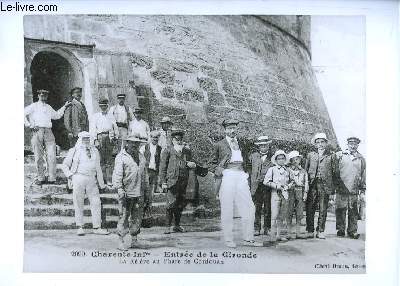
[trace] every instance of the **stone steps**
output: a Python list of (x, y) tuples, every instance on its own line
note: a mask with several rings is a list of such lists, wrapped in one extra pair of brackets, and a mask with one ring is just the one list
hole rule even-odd
[[(24, 166), (24, 172), (26, 179), (30, 181), (31, 180), (33, 181), (36, 177), (36, 165), (33, 163), (25, 163)], [(65, 183), (68, 181), (67, 180), (61, 167), (62, 166), (61, 164), (57, 164), (56, 173), (56, 181), (60, 183)]]

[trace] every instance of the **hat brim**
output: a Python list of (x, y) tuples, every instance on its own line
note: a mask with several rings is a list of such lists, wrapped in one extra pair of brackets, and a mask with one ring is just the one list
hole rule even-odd
[(272, 140), (267, 140), (269, 141), (260, 141), (253, 143), (256, 145), (265, 145), (273, 143), (272, 142)]
[(283, 164), (287, 165), (289, 161), (288, 156), (283, 154), (279, 154), (275, 156), (275, 155), (272, 156), (271, 161), (272, 164), (277, 165), (276, 161), (276, 157), (281, 155), (285, 156), (285, 163)]

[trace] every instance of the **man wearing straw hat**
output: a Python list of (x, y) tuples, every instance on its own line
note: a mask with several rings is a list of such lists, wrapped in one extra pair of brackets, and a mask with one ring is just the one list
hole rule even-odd
[(325, 239), (325, 233), (324, 235), (329, 200), (333, 200), (334, 195), (333, 180), (332, 182), (334, 166), (333, 158), (334, 153), (327, 148), (328, 140), (325, 133), (317, 133), (313, 138), (313, 142), (317, 148), (317, 152), (312, 151), (307, 155), (305, 169), (307, 171), (309, 179), (309, 191), (307, 195), (306, 206), (306, 222), (307, 238), (314, 238), (314, 218), (317, 207), (319, 210), (318, 223), (316, 229), (316, 237), (320, 239)]
[(141, 144), (147, 142), (131, 135), (124, 139), (123, 147), (116, 157), (112, 180), (113, 182), (113, 188), (118, 190), (119, 204), (120, 211), (119, 214), (119, 219), (117, 227), (117, 231), (119, 238), (119, 244), (118, 248), (125, 251), (127, 248), (125, 244), (124, 238), (129, 232), (131, 237), (131, 247), (137, 247), (137, 236), (140, 232), (140, 228), (143, 216), (144, 198), (145, 195), (149, 190), (147, 171), (146, 164), (146, 160), (143, 155), (138, 151)]
[(350, 238), (357, 239), (361, 236), (357, 233), (357, 222), (359, 215), (359, 207), (360, 200), (364, 198), (366, 187), (366, 165), (364, 157), (358, 152), (358, 147), (361, 141), (358, 137), (352, 136), (347, 139), (348, 146), (346, 150), (337, 152), (336, 155), (336, 165), (335, 176), (337, 188), (336, 199), (336, 222), (337, 236), (341, 237), (345, 236), (346, 220), (346, 211), (348, 218), (347, 234)]
[[(63, 115), (65, 110), (71, 103), (67, 102), (56, 112), (47, 102), (49, 91), (42, 89), (37, 90), (38, 101), (31, 104), (24, 109), (24, 125), (32, 130), (32, 137), (31, 142), (34, 155), (37, 174), (37, 178), (34, 182), (38, 185), (41, 185), (45, 183), (54, 184), (56, 180), (56, 145), (54, 136), (51, 129), (52, 127), (52, 120), (60, 119)], [(44, 162), (47, 162), (48, 179), (45, 178), (45, 173)]]
[(101, 228), (101, 204), (99, 192), (97, 185), (98, 184), (102, 190), (105, 188), (100, 162), (100, 155), (96, 147), (90, 144), (90, 135), (88, 131), (83, 131), (78, 134), (78, 140), (74, 147), (69, 150), (67, 155), (63, 162), (62, 167), (65, 176), (72, 181), (73, 197), (73, 201), (75, 212), (75, 217), (76, 225), (78, 228), (77, 235), (84, 235), (83, 224), (84, 201), (85, 193), (88, 197), (90, 203), (92, 218), (93, 229), (95, 234), (109, 234), (109, 232)]
[(249, 175), (245, 171), (246, 165), (248, 158), (243, 147), (236, 137), (238, 130), (239, 121), (231, 119), (221, 122), (224, 128), (225, 138), (215, 144), (213, 157), (210, 163), (211, 169), (215, 176), (216, 180), (220, 181), (220, 185), (218, 186), (219, 198), (221, 206), (221, 223), (224, 241), (226, 246), (232, 248), (236, 247), (233, 236), (233, 209), (235, 203), (241, 216), (242, 228), (242, 245), (249, 246), (262, 246), (262, 243), (254, 241), (254, 231), (255, 209), (251, 196), (248, 180)]
[(268, 169), (272, 166), (269, 155), (269, 151), (272, 140), (269, 139), (268, 136), (260, 136), (254, 144), (258, 147), (258, 151), (253, 153), (250, 157), (251, 169), (251, 184), (250, 188), (254, 204), (255, 204), (255, 222), (254, 226), (255, 230), (255, 235), (261, 235), (261, 220), (262, 214), (264, 217), (264, 235), (269, 234), (268, 233), (271, 228), (271, 193), (268, 189), (268, 187), (263, 184), (263, 181)]

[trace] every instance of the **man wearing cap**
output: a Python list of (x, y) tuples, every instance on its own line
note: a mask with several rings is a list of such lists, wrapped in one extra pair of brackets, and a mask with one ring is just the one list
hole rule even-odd
[(93, 114), (92, 120), (90, 122), (90, 133), (92, 137), (95, 141), (100, 153), (101, 161), (101, 168), (102, 166), (104, 180), (109, 184), (111, 184), (112, 160), (113, 159), (112, 155), (113, 151), (114, 143), (119, 134), (118, 129), (113, 117), (108, 113), (108, 99), (100, 99), (99, 102), (100, 112)]
[(44, 163), (46, 161), (47, 165), (48, 177), (47, 183), (54, 184), (56, 180), (56, 145), (54, 136), (51, 129), (52, 127), (52, 120), (60, 119), (63, 115), (65, 110), (70, 104), (70, 102), (65, 102), (67, 103), (56, 112), (50, 105), (46, 103), (49, 92), (46, 90), (38, 90), (37, 93), (38, 97), (38, 101), (31, 104), (24, 109), (24, 123), (26, 127), (30, 128), (33, 134), (31, 140), (32, 148), (34, 153), (36, 169), (37, 169), (37, 175), (36, 184), (41, 185), (46, 183)]
[(164, 150), (167, 146), (172, 144), (171, 133), (170, 135), (170, 130), (172, 127), (173, 123), (170, 118), (171, 117), (165, 116), (164, 116), (161, 121), (161, 130), (160, 131), (159, 146), (161, 146)]
[(335, 169), (335, 183), (337, 188), (336, 197), (336, 222), (337, 236), (341, 237), (345, 237), (346, 219), (346, 211), (348, 218), (347, 234), (350, 238), (357, 239), (361, 236), (357, 233), (357, 222), (359, 214), (358, 206), (361, 199), (364, 199), (366, 187), (366, 165), (364, 157), (358, 152), (358, 146), (361, 141), (358, 137), (352, 136), (347, 139), (348, 146), (346, 150), (337, 152), (336, 154)]
[[(178, 232), (184, 232), (183, 228), (180, 224), (181, 217), (183, 210), (186, 205), (186, 201), (185, 194), (188, 182), (189, 172), (188, 168), (196, 168), (196, 164), (192, 160), (192, 155), (191, 151), (183, 141), (184, 131), (180, 129), (171, 129), (172, 145), (168, 146), (162, 151), (161, 156), (159, 175), (159, 183), (163, 189), (167, 189), (167, 212), (168, 228), (165, 233)], [(172, 221), (174, 218), (174, 226), (172, 226)]]
[(144, 223), (149, 224), (148, 220), (152, 219), (151, 218), (151, 210), (153, 194), (157, 192), (158, 184), (158, 176), (160, 163), (161, 153), (162, 148), (158, 144), (159, 135), (160, 135), (158, 131), (151, 131), (150, 133), (151, 141), (145, 145), (144, 156), (146, 159), (146, 165), (148, 173), (150, 189), (149, 195), (145, 197), (144, 216)]
[(256, 235), (261, 235), (261, 220), (262, 214), (264, 217), (264, 234), (266, 235), (271, 228), (271, 192), (269, 191), (267, 186), (263, 184), (264, 178), (269, 168), (272, 167), (272, 164), (269, 157), (269, 151), (272, 140), (269, 139), (268, 136), (260, 136), (254, 144), (258, 147), (258, 151), (253, 153), (250, 157), (251, 169), (251, 184), (250, 188), (254, 204), (255, 204), (255, 221), (254, 226)]
[(129, 128), (129, 134), (134, 136), (146, 140), (144, 141), (148, 141), (150, 136), (150, 128), (147, 122), (142, 119), (143, 113), (143, 109), (141, 108), (135, 108), (134, 114), (134, 118), (130, 121)]
[(219, 198), (221, 206), (221, 222), (224, 240), (227, 247), (235, 248), (236, 245), (233, 239), (233, 209), (235, 203), (242, 219), (243, 245), (250, 246), (262, 246), (262, 244), (255, 241), (254, 236), (255, 207), (253, 202), (251, 196), (248, 180), (249, 175), (246, 173), (248, 157), (241, 143), (236, 137), (238, 130), (238, 120), (224, 120), (222, 124), (224, 128), (225, 138), (215, 144), (213, 156), (210, 165), (210, 171), (214, 173), (216, 180), (222, 180), (219, 189)]
[(124, 139), (124, 143), (121, 150), (116, 157), (112, 180), (113, 182), (113, 187), (118, 190), (119, 204), (119, 219), (117, 227), (117, 231), (120, 241), (118, 248), (122, 250), (126, 249), (124, 238), (129, 232), (131, 236), (131, 247), (137, 246), (137, 236), (140, 232), (140, 228), (143, 216), (144, 194), (149, 190), (148, 181), (148, 177), (146, 167), (146, 161), (144, 157), (139, 151), (139, 145), (146, 141), (131, 135)]
[(82, 88), (78, 87), (74, 87), (76, 88), (71, 89), (70, 94), (72, 98), (71, 105), (65, 110), (64, 119), (64, 123), (65, 127), (68, 132), (69, 143), (71, 147), (75, 145), (77, 141), (79, 133), (83, 131), (89, 131), (89, 126), (88, 115), (85, 106), (81, 101), (82, 93)]
[(119, 131), (118, 146), (118, 150), (120, 150), (122, 141), (128, 134), (129, 123), (134, 117), (132, 110), (132, 109), (125, 104), (126, 94), (118, 94), (117, 97), (118, 104), (111, 107), (110, 106), (109, 114), (113, 117), (115, 121)]
[(87, 195), (90, 203), (93, 228), (93, 232), (96, 234), (109, 234), (109, 232), (101, 228), (101, 204), (99, 192), (97, 185), (98, 184), (102, 190), (105, 188), (100, 162), (100, 155), (98, 151), (94, 146), (90, 144), (90, 134), (86, 131), (81, 131), (78, 136), (78, 140), (74, 147), (69, 150), (67, 155), (63, 162), (62, 167), (65, 176), (72, 181), (73, 197), (73, 201), (75, 212), (75, 217), (76, 225), (78, 228), (77, 235), (84, 235), (85, 233), (83, 229), (84, 202), (85, 192)]
[(328, 140), (325, 133), (317, 133), (313, 138), (313, 142), (317, 148), (317, 152), (311, 151), (307, 156), (305, 166), (305, 170), (307, 171), (309, 180), (309, 191), (307, 195), (306, 206), (306, 223), (307, 237), (310, 238), (314, 237), (314, 218), (316, 209), (319, 208), (318, 224), (316, 228), (317, 233), (316, 237), (320, 239), (325, 239), (325, 235), (324, 233), (327, 214), (327, 211), (329, 200), (333, 200), (334, 194), (333, 182), (332, 179), (334, 167), (333, 162), (334, 153), (327, 148)]

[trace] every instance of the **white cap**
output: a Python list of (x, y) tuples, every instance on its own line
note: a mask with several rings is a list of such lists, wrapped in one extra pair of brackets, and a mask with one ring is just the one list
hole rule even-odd
[(275, 166), (276, 164), (276, 157), (280, 155), (284, 155), (286, 159), (285, 165), (286, 164), (288, 163), (288, 157), (286, 153), (282, 150), (277, 150), (274, 154), (271, 159), (271, 161)]
[(318, 139), (325, 139), (323, 140), (328, 141), (327, 137), (325, 133), (316, 133), (313, 138), (313, 141), (311, 142), (316, 143), (314, 142)]
[(289, 152), (288, 157), (289, 162), (290, 160), (296, 157), (304, 157), (296, 150), (292, 150), (294, 151)]

